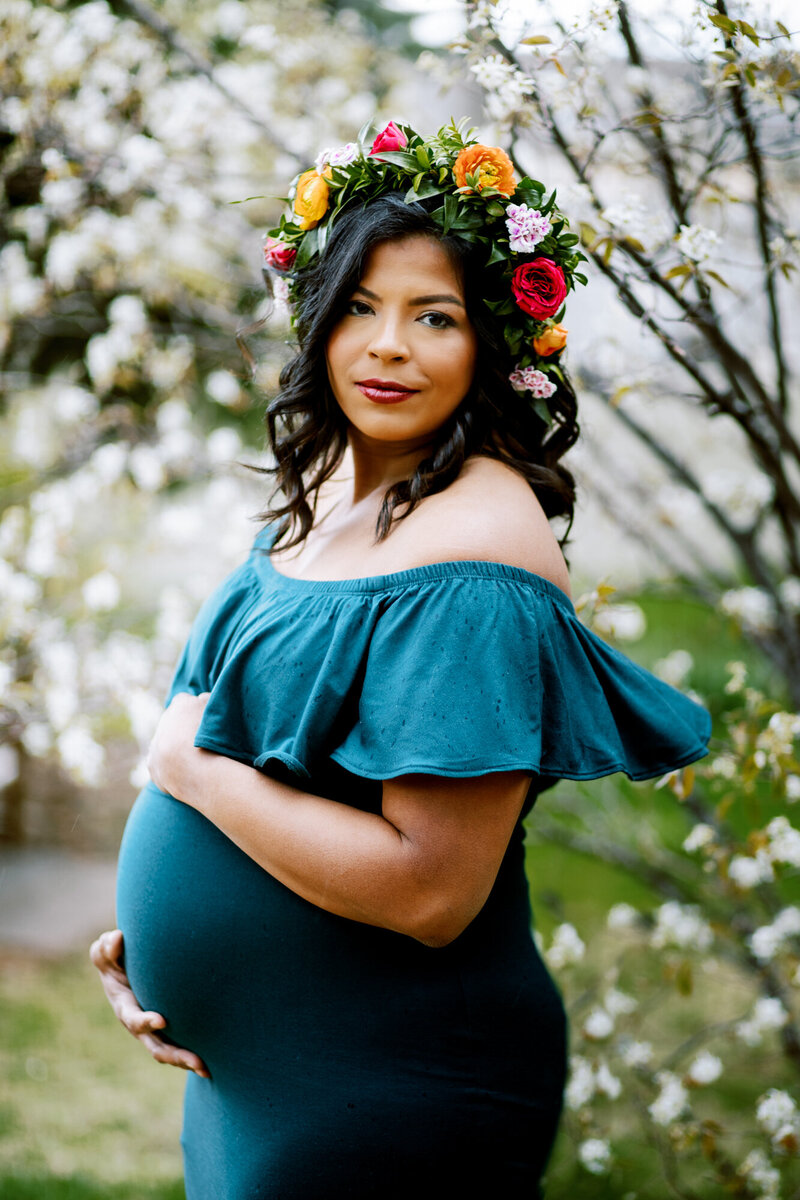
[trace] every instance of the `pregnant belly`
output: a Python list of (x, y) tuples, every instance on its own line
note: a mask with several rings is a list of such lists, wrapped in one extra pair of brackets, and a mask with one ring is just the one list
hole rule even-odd
[(139, 795), (129, 817), (120, 849), (117, 885), (117, 919), (124, 936), (126, 970), (139, 1003), (166, 1016), (169, 1036), (204, 1056), (214, 1057), (214, 1048), (230, 1041), (231, 1031), (253, 1024), (257, 1008), (261, 1027), (281, 1013), (296, 1011), (310, 985), (306, 969), (325, 950), (327, 921), (338, 920), (302, 900), (259, 867), (202, 816), (148, 784)]

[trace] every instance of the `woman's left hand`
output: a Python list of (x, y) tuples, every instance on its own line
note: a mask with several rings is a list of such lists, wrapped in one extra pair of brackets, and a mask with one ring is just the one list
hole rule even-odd
[(155, 786), (178, 799), (184, 799), (191, 791), (191, 773), (203, 751), (194, 747), (194, 741), (210, 692), (198, 694), (177, 693), (161, 716), (148, 751), (147, 768)]

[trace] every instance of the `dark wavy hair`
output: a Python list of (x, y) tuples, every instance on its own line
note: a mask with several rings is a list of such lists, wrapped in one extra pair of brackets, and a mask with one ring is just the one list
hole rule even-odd
[[(407, 204), (400, 195), (388, 194), (366, 205), (340, 214), (323, 253), (296, 277), (298, 352), (279, 373), (280, 392), (267, 407), (266, 424), (275, 466), (259, 469), (273, 478), (275, 485), (267, 507), (256, 519), (279, 522), (273, 545), (288, 548), (303, 542), (313, 524), (319, 489), (339, 465), (347, 445), (347, 422), (329, 386), (325, 352), (328, 338), (363, 277), (367, 257), (374, 247), (391, 240), (426, 234), (439, 240), (463, 282), (467, 313), (477, 336), (476, 370), (470, 390), (456, 409), (435, 434), (433, 447), (408, 478), (392, 484), (385, 492), (376, 525), (376, 540), (386, 538), (393, 522), (408, 516), (424, 497), (445, 490), (457, 477), (467, 457), (477, 453), (505, 462), (526, 479), (548, 517), (567, 516), (569, 525), (558, 543), (565, 547), (574, 517), (575, 483), (572, 474), (558, 461), (579, 436), (576, 395), (569, 383), (561, 383), (547, 404), (555, 420), (550, 428), (513, 389), (507, 379), (513, 366), (504, 340), (502, 326), (483, 301), (507, 299), (508, 283), (485, 265), (486, 245), (474, 245), (454, 236), (444, 236), (427, 212), (424, 201)], [(280, 492), (282, 503), (272, 504)]]

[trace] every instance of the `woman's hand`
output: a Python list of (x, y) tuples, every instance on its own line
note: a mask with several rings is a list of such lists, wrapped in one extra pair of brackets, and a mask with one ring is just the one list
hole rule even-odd
[(143, 1011), (137, 1002), (122, 964), (123, 948), (123, 935), (119, 929), (101, 934), (90, 948), (91, 960), (100, 973), (103, 988), (115, 1014), (124, 1027), (144, 1045), (156, 1061), (194, 1071), (198, 1075), (204, 1078), (210, 1078), (210, 1074), (201, 1059), (190, 1051), (174, 1045), (160, 1036), (156, 1031), (164, 1028), (167, 1022), (162, 1015), (151, 1011)]
[(193, 745), (210, 693), (193, 694), (181, 692), (176, 694), (161, 716), (148, 751), (147, 768), (156, 787), (178, 799), (185, 800), (191, 795), (192, 772), (196, 769), (204, 753)]

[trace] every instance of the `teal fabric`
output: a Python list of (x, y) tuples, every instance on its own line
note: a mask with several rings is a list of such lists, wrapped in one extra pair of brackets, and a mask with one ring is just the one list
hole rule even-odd
[(569, 597), (551, 581), (517, 567), (486, 561), (442, 562), (378, 577), (327, 582), (292, 579), (277, 572), (264, 550), (271, 543), (268, 531), (259, 535), (247, 563), (224, 582), (200, 613), (172, 689), (193, 691), (209, 681), (211, 693), (195, 744), (266, 770), (280, 762), (301, 779), (309, 779), (328, 756), (353, 774), (378, 780), (415, 772), (457, 777), (521, 768), (552, 779), (591, 779), (622, 770), (634, 781), (654, 777), (704, 756), (712, 724), (707, 710), (622, 654), (582, 624)]
[[(148, 784), (139, 795), (126, 825), (118, 865), (117, 906), (128, 976), (141, 1006), (165, 1014), (167, 1036), (203, 1057), (212, 1078), (187, 1080), (182, 1140), (187, 1200), (401, 1200), (421, 1189), (466, 1200), (535, 1200), (559, 1126), (567, 1071), (568, 1021), (561, 995), (531, 935), (532, 917), (524, 865), (524, 829), (518, 821), (486, 904), (462, 934), (445, 947), (431, 948), (401, 934), (337, 916), (311, 904), (262, 869), (199, 813)], [(382, 780), (411, 771), (460, 777), (522, 767), (534, 773), (525, 810), (559, 777), (586, 778), (624, 769), (633, 779), (650, 777), (704, 755), (710, 724), (707, 711), (640, 668), (582, 626), (568, 597), (549, 581), (523, 570), (491, 562), (454, 562), (425, 566), (378, 578), (327, 583), (291, 580), (272, 568), (262, 532), (249, 557), (210, 597), (195, 621), (170, 691), (211, 692), (195, 742), (332, 801), (375, 814), (382, 810)]]

